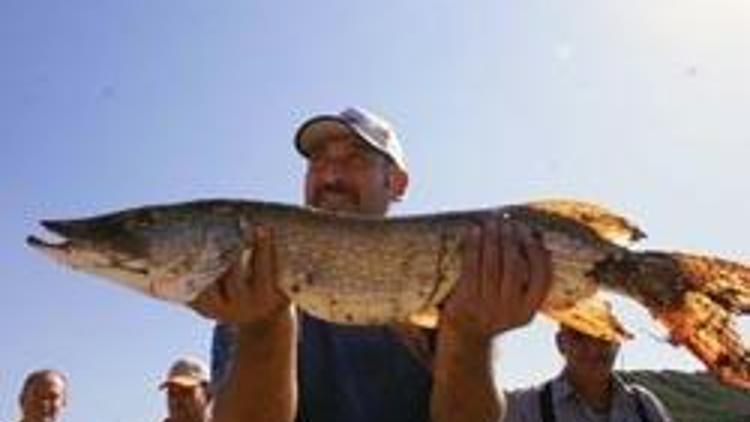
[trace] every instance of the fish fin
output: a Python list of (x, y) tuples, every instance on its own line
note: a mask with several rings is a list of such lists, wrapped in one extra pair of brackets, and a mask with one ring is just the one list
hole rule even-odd
[(621, 246), (627, 246), (646, 237), (645, 232), (624, 217), (596, 204), (582, 201), (558, 199), (551, 199), (530, 202), (523, 205), (526, 207), (577, 222), (591, 229), (599, 236)]
[(626, 340), (632, 339), (633, 335), (629, 332), (611, 312), (611, 305), (603, 296), (595, 295), (575, 302), (572, 306), (558, 309), (545, 307), (543, 311), (545, 315), (562, 324), (570, 327), (594, 337), (603, 339), (608, 341), (619, 342)]
[(176, 303), (187, 303), (193, 300), (208, 286), (222, 275), (223, 271), (203, 271), (189, 274), (183, 277), (163, 277), (152, 280), (149, 285), (147, 294), (153, 297)]
[(685, 294), (682, 302), (679, 307), (655, 315), (670, 332), (670, 343), (683, 345), (696, 355), (721, 382), (745, 389), (750, 389), (750, 353), (744, 345), (731, 314), (723, 304), (717, 302), (705, 294), (694, 291), (690, 291)]
[(199, 255), (190, 271), (179, 270), (186, 263), (179, 261), (174, 263), (174, 273), (183, 273), (182, 276), (170, 274), (169, 269), (166, 274), (155, 278), (149, 283), (148, 295), (172, 302), (187, 303), (195, 299), (201, 292), (227, 272), (230, 267), (231, 260), (223, 258), (221, 254), (215, 251), (204, 251)]
[(409, 323), (424, 328), (433, 329), (437, 328), (438, 323), (439, 319), (439, 309), (435, 306), (429, 306), (409, 315), (407, 319)]

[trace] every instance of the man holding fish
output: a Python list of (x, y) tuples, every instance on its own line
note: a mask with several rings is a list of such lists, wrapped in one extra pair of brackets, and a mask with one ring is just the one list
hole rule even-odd
[[(295, 313), (288, 298), (277, 289), (274, 232), (263, 226), (248, 227), (245, 234), (250, 249), (234, 266), (203, 292), (190, 305), (200, 313), (214, 319), (238, 324), (232, 367), (216, 399), (214, 421), (385, 421), (498, 421), (506, 413), (503, 393), (495, 387), (492, 374), (492, 339), (499, 334), (529, 323), (544, 298), (551, 281), (549, 255), (538, 238), (524, 225), (489, 217), (480, 222), (464, 245), (462, 280), (442, 306), (438, 332), (424, 332), (414, 327), (346, 326), (325, 322), (302, 312)], [(297, 150), (308, 160), (304, 191), (306, 206), (381, 218), (407, 192), (408, 171), (398, 138), (386, 121), (364, 110), (350, 108), (338, 114), (317, 116), (301, 125), (295, 139)]]

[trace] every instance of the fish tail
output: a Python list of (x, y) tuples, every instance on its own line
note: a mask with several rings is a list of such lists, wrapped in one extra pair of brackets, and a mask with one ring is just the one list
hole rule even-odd
[(644, 304), (649, 310), (668, 330), (671, 342), (676, 345), (683, 345), (699, 358), (718, 379), (725, 383), (750, 390), (750, 351), (737, 330), (735, 316), (750, 313), (750, 267), (734, 262), (713, 257), (687, 254), (650, 251), (629, 254), (619, 259), (614, 259), (596, 270), (606, 277), (614, 277), (629, 294)]
[(695, 291), (687, 291), (680, 306), (660, 313), (655, 316), (669, 330), (670, 340), (673, 344), (680, 344), (686, 347), (697, 357), (706, 364), (711, 373), (724, 383), (746, 389), (750, 389), (750, 352), (743, 343), (742, 339), (738, 332), (732, 313), (724, 306), (703, 293)]
[(734, 262), (720, 258), (680, 253), (674, 253), (670, 256), (676, 260), (684, 273), (688, 275), (685, 281), (689, 287), (704, 294), (716, 303), (734, 314), (746, 314), (750, 312), (750, 267)]

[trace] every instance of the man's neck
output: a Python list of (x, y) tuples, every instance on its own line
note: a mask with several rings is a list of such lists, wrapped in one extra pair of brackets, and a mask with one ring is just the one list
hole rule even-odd
[(566, 369), (564, 373), (565, 378), (581, 399), (592, 409), (598, 412), (608, 411), (610, 409), (612, 400), (612, 378), (610, 373), (605, 376), (599, 376), (577, 372)]

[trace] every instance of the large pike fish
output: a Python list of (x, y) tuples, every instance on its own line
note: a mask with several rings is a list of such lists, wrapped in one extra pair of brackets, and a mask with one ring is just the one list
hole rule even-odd
[(55, 243), (30, 236), (27, 243), (67, 266), (114, 280), (150, 296), (184, 304), (192, 300), (236, 261), (247, 246), (242, 230), (255, 224), (273, 228), (280, 271), (279, 286), (299, 307), (320, 318), (344, 324), (381, 324), (409, 321), (432, 327), (437, 323), (438, 307), (460, 279), (462, 246), (467, 231), (487, 217), (516, 220), (540, 235), (546, 248), (552, 253), (553, 284), (541, 310), (550, 317), (601, 337), (617, 339), (630, 336), (620, 324), (601, 311), (597, 290), (603, 289), (624, 295), (646, 307), (669, 331), (672, 343), (687, 346), (722, 382), (750, 389), (750, 355), (736, 330), (734, 315), (750, 311), (750, 267), (718, 258), (680, 253), (630, 250), (629, 245), (645, 235), (638, 228), (621, 217), (593, 204), (573, 201), (545, 201), (481, 210), (380, 219), (318, 211), (296, 206), (239, 200), (212, 200), (136, 208), (85, 219), (44, 221), (40, 224), (63, 239)]

